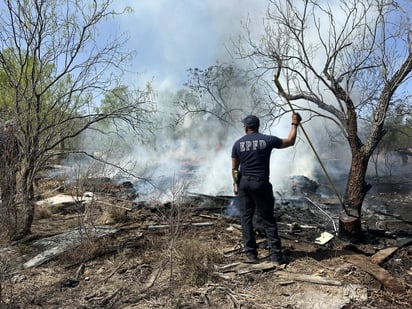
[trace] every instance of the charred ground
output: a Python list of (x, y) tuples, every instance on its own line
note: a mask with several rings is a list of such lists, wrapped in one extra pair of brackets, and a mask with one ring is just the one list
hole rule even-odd
[[(365, 203), (364, 222), (365, 240), (361, 243), (354, 244), (335, 237), (324, 245), (314, 243), (323, 231), (334, 233), (336, 219), (340, 209), (335, 199), (308, 192), (301, 192), (292, 199), (278, 192), (276, 214), (279, 219), (279, 228), (288, 263), (285, 267), (275, 268), (264, 260), (267, 251), (264, 236), (257, 230), (262, 261), (258, 264), (245, 264), (241, 250), (241, 232), (232, 197), (186, 194), (171, 202), (161, 203), (155, 200), (132, 202), (125, 198), (125, 189), (111, 184), (106, 180), (94, 193), (94, 203), (72, 203), (38, 206), (31, 236), (22, 241), (10, 245), (4, 242), (1, 251), (1, 307), (10, 308), (361, 308), (412, 308), (412, 211), (412, 182), (410, 178), (390, 177), (373, 181), (373, 187)], [(43, 199), (58, 194), (76, 195), (79, 187), (65, 186), (61, 180), (54, 179), (43, 182), (40, 187)], [(63, 234), (78, 239), (59, 254), (48, 251), (51, 237)], [(33, 267), (27, 267), (27, 263), (43, 252), (44, 260)], [(104, 228), (107, 233), (96, 236), (96, 228)], [(60, 244), (66, 242), (64, 237), (57, 240)], [(386, 248), (394, 248), (389, 254)]]

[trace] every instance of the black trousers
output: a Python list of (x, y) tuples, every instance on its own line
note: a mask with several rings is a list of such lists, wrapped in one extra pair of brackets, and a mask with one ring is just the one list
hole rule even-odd
[(277, 260), (282, 257), (281, 246), (281, 241), (277, 229), (277, 225), (274, 213), (274, 206), (275, 202), (272, 185), (268, 180), (264, 180), (251, 176), (242, 176), (238, 189), (239, 206), (244, 248), (247, 254), (257, 255), (257, 246), (253, 223), (253, 219), (255, 212), (260, 218), (266, 233), (269, 249), (270, 258), (273, 260)]

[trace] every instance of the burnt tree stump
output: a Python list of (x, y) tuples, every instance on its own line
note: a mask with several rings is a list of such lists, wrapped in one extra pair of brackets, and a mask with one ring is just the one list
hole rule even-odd
[(356, 242), (362, 240), (363, 232), (362, 234), (361, 220), (360, 216), (356, 216), (350, 215), (344, 212), (342, 212), (339, 217), (339, 232), (338, 234), (340, 238), (351, 241), (355, 241)]

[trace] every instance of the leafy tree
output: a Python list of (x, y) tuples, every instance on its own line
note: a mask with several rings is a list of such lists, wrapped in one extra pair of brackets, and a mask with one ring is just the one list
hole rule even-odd
[(188, 82), (184, 84), (190, 91), (180, 93), (179, 108), (183, 112), (183, 116), (188, 114), (192, 114), (208, 115), (218, 120), (227, 127), (239, 121), (246, 112), (254, 111), (257, 113), (268, 113), (267, 102), (262, 100), (263, 94), (255, 87), (252, 74), (248, 71), (232, 63), (218, 63), (205, 69), (194, 68), (188, 69)]
[[(29, 234), (33, 220), (35, 195), (34, 182), (39, 172), (50, 159), (64, 151), (73, 150), (61, 146), (71, 142), (90, 129), (96, 129), (96, 125), (102, 121), (114, 121), (137, 131), (151, 125), (146, 115), (150, 110), (150, 88), (132, 92), (120, 87), (122, 94), (116, 102), (108, 99), (118, 94), (119, 81), (125, 66), (132, 55), (122, 49), (127, 38), (126, 35), (106, 36), (103, 44), (98, 37), (100, 27), (110, 18), (128, 12), (128, 8), (118, 12), (111, 9), (113, 0), (94, 1), (64, 0), (49, 1), (37, 0), (4, 1), (0, 8), (0, 88), (4, 94), (0, 102), (4, 120), (12, 118), (16, 122), (21, 149), (19, 158), (20, 184), (12, 202), (1, 204), (3, 222), (11, 222), (8, 226), (8, 234), (11, 239), (17, 239)], [(103, 107), (99, 108), (99, 97), (106, 95)], [(108, 128), (100, 127), (100, 132), (105, 133)], [(10, 210), (15, 211), (11, 219), (9, 215)]]
[(337, 126), (348, 143), (351, 153), (351, 162), (340, 219), (340, 235), (356, 240), (362, 238), (361, 219), (361, 207), (370, 186), (366, 182), (367, 167), (372, 154), (385, 134), (385, 121), (389, 109), (395, 106), (408, 90), (407, 86), (402, 87), (408, 80), (412, 67), (412, 48), (410, 33), (411, 26), (408, 14), (411, 10), (409, 1), (375, 0), (338, 0), (334, 2), (306, 0), (270, 0), (265, 21), (265, 33), (261, 40), (255, 40), (249, 31), (245, 46), (240, 46), (238, 52), (241, 57), (253, 60), (260, 75), (266, 82), (274, 77), (278, 83), (277, 88), (286, 100), (272, 102), (282, 108), (289, 108), (288, 101), (295, 110), (308, 111), (306, 118), (323, 117)]
[(385, 164), (384, 167), (389, 175), (392, 175), (392, 167), (394, 166), (404, 165), (408, 163), (408, 158), (412, 153), (412, 128), (408, 120), (409, 113), (407, 103), (401, 103), (393, 108), (388, 110), (387, 117), (385, 124), (385, 134), (376, 149), (372, 157), (375, 168), (375, 174), (377, 177), (382, 176), (379, 172), (380, 171), (379, 167), (382, 166), (382, 159)]

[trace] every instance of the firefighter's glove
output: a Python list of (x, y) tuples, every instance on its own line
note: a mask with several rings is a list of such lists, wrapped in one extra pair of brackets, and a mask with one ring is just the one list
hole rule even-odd
[(299, 113), (294, 113), (292, 116), (292, 125), (294, 125), (299, 126), (299, 125), (302, 120), (302, 118)]
[(241, 174), (238, 170), (232, 170), (233, 181), (233, 191), (235, 195), (238, 195), (238, 186), (240, 182)]
[(238, 170), (234, 170), (236, 171), (233, 171), (233, 179), (235, 184), (239, 184), (240, 180), (240, 172)]

